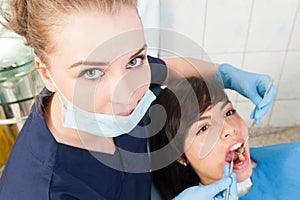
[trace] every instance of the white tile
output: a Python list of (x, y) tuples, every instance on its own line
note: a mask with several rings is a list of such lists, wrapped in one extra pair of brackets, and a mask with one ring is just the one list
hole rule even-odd
[(241, 68), (242, 63), (243, 55), (242, 53), (228, 53), (226, 54), (209, 54), (210, 60), (215, 63), (220, 63), (218, 64), (227, 63), (233, 65), (234, 67)]
[(189, 37), (176, 31), (172, 30), (161, 30), (160, 33), (160, 56), (163, 57), (191, 57), (201, 59), (203, 54), (205, 54), (205, 53), (200, 45)]
[(284, 126), (288, 126), (299, 125), (300, 123), (300, 100), (286, 100), (282, 101), (277, 101), (274, 103), (274, 107), (272, 113), (272, 115), (270, 119), (270, 126), (279, 127)]
[[(268, 75), (273, 79), (275, 86), (277, 86), (280, 78), (280, 75), (284, 60), (285, 54), (285, 52), (263, 52), (259, 53), (247, 53), (245, 56), (244, 64), (243, 66), (243, 70), (248, 71), (253, 73), (264, 74)], [(240, 95), (238, 98), (238, 101), (246, 101), (246, 98)]]
[(170, 29), (184, 35), (194, 41), (202, 47), (203, 46), (202, 42), (205, 16), (205, 8), (206, 0), (199, 0), (195, 1), (189, 0), (185, 1), (177, 0), (162, 0), (161, 3), (161, 27), (164, 28)]
[[(249, 118), (252, 112), (255, 107), (255, 105), (251, 102), (247, 101), (249, 102), (237, 102), (235, 107), (239, 114), (244, 120), (247, 124), (249, 127), (252, 124), (253, 120)], [(266, 126), (268, 125), (270, 117), (271, 117), (271, 108), (266, 115), (262, 118), (259, 126), (261, 127)]]
[(300, 82), (300, 51), (296, 51), (298, 52), (288, 52), (284, 68), (281, 79), (280, 84), (278, 88), (277, 98), (280, 99), (289, 99), (300, 98), (300, 86), (299, 88)]
[(300, 10), (298, 10), (296, 21), (292, 36), (291, 41), (289, 48), (289, 49), (294, 50), (300, 50)]
[(288, 41), (292, 28), (293, 21), (295, 16), (298, 0), (257, 0), (254, 5), (253, 14), (251, 23), (250, 28), (248, 40), (247, 51), (262, 51), (285, 50), (287, 47)]
[(212, 53), (219, 52), (223, 53), (232, 52), (243, 52), (248, 28), (251, 5), (252, 0), (242, 0), (244, 1), (230, 0), (225, 1), (223, 0), (208, 0), (206, 24), (205, 35), (204, 47), (207, 52)]
[(174, 16), (173, 5), (173, 1), (169, 0), (165, 0), (160, 2), (160, 20), (161, 18), (160, 24), (161, 28), (172, 29), (173, 27)]
[(159, 38), (160, 18), (160, 4), (159, 0), (154, 0), (150, 1), (146, 0), (139, 0), (137, 8), (140, 15), (144, 30), (145, 37), (147, 44), (148, 48), (147, 49), (147, 55), (151, 55), (152, 56), (157, 57), (159, 53), (159, 45), (160, 41)]

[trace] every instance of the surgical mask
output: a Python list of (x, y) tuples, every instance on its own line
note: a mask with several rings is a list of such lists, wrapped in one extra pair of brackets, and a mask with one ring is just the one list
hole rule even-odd
[[(146, 113), (151, 104), (156, 98), (156, 97), (150, 89), (148, 89), (134, 110), (129, 116), (125, 116), (104, 114), (100, 114), (86, 111), (82, 109), (77, 107), (69, 101), (66, 98), (61, 92), (51, 77), (50, 73), (48, 73), (51, 80), (58, 91), (60, 100), (62, 103), (62, 113), (63, 125), (64, 127), (86, 132), (97, 136), (110, 137), (116, 137), (128, 133), (134, 129)], [(62, 98), (67, 102), (67, 106), (64, 105)]]

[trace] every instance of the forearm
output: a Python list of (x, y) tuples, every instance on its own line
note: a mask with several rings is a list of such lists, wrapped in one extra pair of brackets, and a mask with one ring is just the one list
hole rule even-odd
[(193, 58), (185, 58), (177, 57), (175, 58), (160, 58), (166, 63), (168, 70), (168, 74), (165, 82), (163, 83), (167, 84), (168, 82), (178, 78), (181, 78), (195, 76), (199, 77), (200, 76), (204, 77), (209, 76), (214, 76), (216, 71), (217, 64)]
[(203, 61), (198, 59), (190, 58), (163, 58), (163, 60), (167, 66), (168, 70), (168, 73), (165, 80), (163, 84), (167, 84), (174, 79), (179, 78), (184, 78), (192, 76), (200, 77), (199, 76), (205, 77), (212, 76), (216, 78), (225, 88), (234, 90), (252, 101), (256, 106), (251, 114), (251, 118), (256, 120), (256, 124), (260, 124), (260, 119), (265, 115), (271, 106), (274, 99), (276, 95), (276, 89), (274, 83), (271, 87), (269, 91), (265, 96), (266, 91), (272, 81), (271, 77), (267, 75), (253, 73), (244, 71), (233, 66), (229, 64), (219, 64)]

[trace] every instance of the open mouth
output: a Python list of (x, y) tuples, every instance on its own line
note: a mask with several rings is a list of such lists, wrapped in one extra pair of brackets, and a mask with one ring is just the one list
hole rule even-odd
[(239, 140), (237, 141), (228, 147), (225, 157), (225, 161), (230, 164), (232, 159), (234, 164), (233, 169), (234, 169), (238, 170), (243, 168), (249, 164), (248, 154), (247, 153), (243, 145), (244, 145), (244, 141), (243, 140)]

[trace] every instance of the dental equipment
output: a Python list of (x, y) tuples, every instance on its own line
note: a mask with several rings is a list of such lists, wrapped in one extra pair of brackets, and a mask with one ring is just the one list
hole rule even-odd
[[(253, 132), (256, 122), (256, 119), (254, 119), (248, 130), (248, 135), (244, 143), (243, 147), (241, 147), (234, 152), (239, 156), (239, 158), (240, 160), (244, 158), (243, 154), (245, 150), (245, 146), (247, 145), (249, 137)], [(272, 84), (273, 86), (273, 80), (271, 80), (270, 83), (269, 83), (265, 93), (263, 97), (263, 100), (269, 92), (269, 89), (270, 91)]]
[[(229, 173), (229, 177), (232, 173), (233, 169), (233, 167), (234, 153), (232, 153), (232, 158), (230, 164)], [(229, 197), (230, 187), (229, 187), (226, 189), (225, 200), (229, 200)]]

